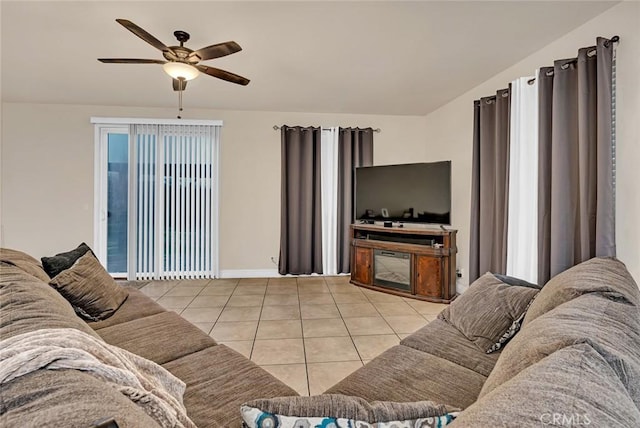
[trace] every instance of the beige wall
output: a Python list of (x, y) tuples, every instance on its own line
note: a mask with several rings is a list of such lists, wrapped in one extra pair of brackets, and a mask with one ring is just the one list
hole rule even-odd
[[(533, 72), (537, 67), (550, 64), (554, 59), (575, 56), (578, 48), (593, 44), (597, 36), (621, 35), (621, 42), (618, 47), (618, 166), (617, 221), (619, 257), (628, 265), (636, 280), (640, 279), (640, 195), (638, 183), (640, 175), (635, 172), (640, 162), (640, 85), (640, 3), (631, 2), (620, 4), (439, 109), (425, 117), (314, 114), (197, 110), (186, 110), (186, 118), (223, 119), (221, 179), (220, 262), (222, 270), (256, 270), (275, 269), (269, 258), (278, 256), (279, 242), (280, 159), (279, 132), (272, 131), (273, 124), (380, 127), (383, 131), (375, 136), (375, 164), (452, 160), (452, 225), (458, 229), (458, 266), (463, 267), (465, 276), (459, 286), (462, 290), (467, 282), (472, 130), (472, 101), (506, 86), (510, 80)], [(175, 117), (176, 110), (87, 106), (14, 104), (5, 102), (2, 113), (2, 225), (4, 232), (2, 245), (22, 249), (38, 257), (73, 246), (84, 240), (91, 243), (93, 235), (93, 129), (88, 120), (92, 116), (141, 117)]]
[(483, 96), (491, 95), (498, 89), (507, 87), (508, 83), (518, 77), (532, 75), (537, 67), (551, 65), (553, 60), (576, 56), (578, 48), (595, 44), (596, 36), (610, 37), (618, 34), (621, 38), (617, 51), (617, 134), (618, 138), (617, 163), (617, 241), (619, 258), (626, 263), (636, 280), (640, 280), (640, 199), (640, 134), (638, 126), (640, 119), (640, 2), (626, 2), (612, 8), (539, 51), (425, 117), (428, 152), (428, 160), (452, 159), (453, 171), (452, 224), (459, 229), (458, 242), (459, 256), (457, 264), (465, 270), (465, 276), (460, 282), (462, 289), (467, 283), (470, 210), (473, 114), (473, 100)]
[[(90, 116), (125, 117), (175, 117), (176, 111), (172, 109), (161, 109), (5, 103), (3, 113), (2, 197), (4, 236), (4, 246), (22, 249), (37, 257), (73, 247), (82, 241), (93, 243), (94, 129), (89, 122)], [(375, 134), (375, 164), (414, 162), (424, 156), (424, 117), (247, 112), (235, 111), (189, 110), (187, 105), (186, 118), (223, 119), (220, 188), (220, 265), (222, 270), (272, 270), (277, 267), (269, 259), (278, 257), (280, 213), (280, 133), (272, 129), (274, 124), (379, 127), (383, 132)]]

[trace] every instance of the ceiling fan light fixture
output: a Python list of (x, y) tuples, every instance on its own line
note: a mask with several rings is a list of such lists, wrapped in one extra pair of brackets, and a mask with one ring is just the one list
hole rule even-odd
[(164, 71), (170, 76), (175, 79), (183, 78), (187, 81), (194, 79), (200, 75), (198, 69), (191, 65), (185, 63), (179, 62), (166, 62), (163, 66)]

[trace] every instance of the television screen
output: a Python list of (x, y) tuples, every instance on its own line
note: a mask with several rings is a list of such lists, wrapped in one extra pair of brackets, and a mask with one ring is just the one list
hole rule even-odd
[(364, 167), (355, 168), (355, 220), (392, 221), (441, 224), (450, 225), (451, 193), (451, 161)]

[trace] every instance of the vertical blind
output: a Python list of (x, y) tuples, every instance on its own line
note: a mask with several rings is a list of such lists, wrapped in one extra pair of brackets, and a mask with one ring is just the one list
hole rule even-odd
[(215, 217), (217, 210), (215, 205), (217, 200), (215, 178), (220, 127), (208, 125), (163, 125), (133, 124), (130, 131), (133, 143), (130, 148), (131, 170), (131, 176), (137, 179), (132, 189), (131, 202), (134, 209), (130, 210), (129, 227), (136, 242), (130, 242), (129, 276), (138, 279), (174, 279), (211, 278), (216, 273), (215, 258), (217, 236)]

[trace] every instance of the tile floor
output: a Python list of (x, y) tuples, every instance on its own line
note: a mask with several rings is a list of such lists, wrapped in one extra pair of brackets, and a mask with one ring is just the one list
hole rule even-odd
[(385, 350), (399, 343), (401, 339), (433, 320), (445, 305), (404, 298), (357, 287), (349, 284), (349, 276), (323, 277), (299, 277), (166, 281), (154, 281), (142, 288), (143, 292), (168, 309), (175, 311), (207, 333), (216, 340), (240, 352), (303, 395), (312, 395), (321, 393)]

